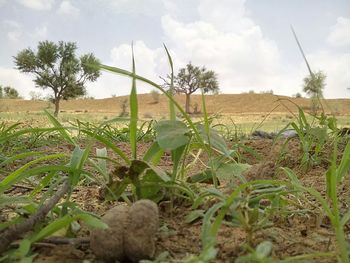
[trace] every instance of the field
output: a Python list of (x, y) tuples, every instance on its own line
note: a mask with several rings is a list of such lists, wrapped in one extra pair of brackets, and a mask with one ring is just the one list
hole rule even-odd
[[(297, 99), (268, 94), (212, 95), (208, 96), (194, 95), (190, 104), (197, 105), (197, 114), (183, 113), (184, 97), (176, 95), (175, 99), (161, 95), (157, 103), (150, 94), (140, 95), (133, 94), (129, 96), (98, 100), (90, 99), (62, 102), (60, 116), (56, 119), (51, 115), (52, 105), (44, 101), (0, 100), (0, 111), (0, 222), (0, 252), (4, 252), (0, 262), (99, 262), (89, 245), (89, 237), (92, 229), (106, 227), (98, 218), (117, 205), (128, 206), (140, 199), (154, 200), (159, 210), (159, 225), (154, 237), (145, 230), (138, 239), (155, 241), (154, 256), (148, 262), (349, 262), (350, 205), (349, 182), (350, 153), (349, 130), (350, 100), (326, 100), (316, 115), (309, 114), (311, 101), (302, 97)], [(126, 227), (124, 235), (134, 235), (130, 229)], [(177, 119), (171, 109), (175, 106)], [(292, 136), (284, 130), (293, 131)]]

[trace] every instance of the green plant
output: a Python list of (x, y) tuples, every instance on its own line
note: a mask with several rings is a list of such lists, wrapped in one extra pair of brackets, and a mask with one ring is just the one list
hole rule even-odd
[[(311, 123), (306, 116), (304, 111), (298, 106), (298, 115), (291, 113), (295, 116), (296, 120), (287, 124), (276, 136), (275, 141), (277, 141), (288, 129), (290, 127), (295, 131), (300, 142), (300, 146), (302, 154), (300, 162), (301, 166), (305, 171), (312, 167), (321, 163), (322, 159), (322, 155), (329, 140), (329, 129), (333, 133), (338, 130), (336, 126), (336, 119), (333, 117), (327, 117), (324, 113), (319, 116), (312, 116), (313, 120)], [(285, 147), (289, 141), (294, 137), (289, 137), (285, 142)]]
[(263, 241), (257, 246), (255, 250), (251, 248), (249, 248), (249, 254), (242, 256), (238, 257), (235, 261), (235, 263), (263, 263), (276, 262), (275, 260), (270, 257), (270, 256), (272, 249), (272, 243), (269, 241)]
[(326, 183), (326, 198), (322, 197), (321, 193), (316, 190), (312, 187), (306, 187), (301, 184), (296, 175), (290, 168), (281, 168), (288, 176), (295, 189), (301, 192), (306, 192), (313, 196), (318, 201), (322, 207), (323, 211), (329, 219), (335, 231), (338, 246), (339, 258), (341, 262), (346, 263), (350, 262), (348, 250), (349, 243), (346, 240), (346, 235), (344, 229), (345, 226), (350, 219), (350, 210), (343, 214), (341, 214), (337, 191), (338, 186), (345, 178), (350, 167), (350, 142), (348, 142), (345, 148), (339, 165), (337, 165), (338, 148), (336, 139), (334, 147), (330, 166), (325, 175)]
[[(64, 140), (72, 143), (75, 147), (71, 155), (61, 154), (54, 154), (48, 155), (41, 152), (24, 152), (4, 159), (0, 164), (1, 168), (21, 160), (26, 163), (14, 171), (7, 174), (4, 179), (0, 181), (0, 206), (5, 206), (9, 204), (16, 204), (14, 213), (18, 213), (19, 207), (26, 212), (24, 216), (20, 214), (8, 222), (0, 225), (1, 232), (0, 237), (0, 253), (3, 253), (12, 242), (29, 231), (33, 231), (30, 234), (25, 236), (22, 240), (18, 249), (8, 251), (5, 255), (3, 259), (9, 262), (20, 259), (30, 259), (26, 256), (30, 251), (31, 244), (44, 238), (63, 228), (69, 228), (73, 222), (80, 220), (93, 227), (101, 227), (105, 229), (106, 225), (93, 216), (86, 213), (77, 208), (74, 202), (70, 200), (72, 191), (80, 181), (82, 177), (90, 174), (83, 167), (88, 158), (89, 153), (91, 148), (91, 144), (84, 150), (79, 147), (74, 140), (57, 120), (50, 114), (46, 113), (54, 128), (47, 129), (39, 128), (27, 129), (9, 133), (14, 127), (1, 134), (0, 141), (4, 142), (22, 135), (30, 133), (34, 131), (58, 131)], [(33, 189), (30, 194), (21, 198), (17, 198), (9, 196), (6, 191), (14, 186), (17, 182), (26, 182), (33, 185)], [(44, 220), (49, 212), (54, 212), (54, 216), (48, 224), (42, 224)], [(31, 179), (35, 177), (39, 178), (39, 183), (35, 184)], [(67, 194), (65, 201), (61, 204), (56, 204)], [(41, 194), (41, 198), (37, 198), (38, 194)], [(29, 161), (26, 161), (27, 158), (33, 158)], [(47, 191), (43, 191), (47, 187)]]

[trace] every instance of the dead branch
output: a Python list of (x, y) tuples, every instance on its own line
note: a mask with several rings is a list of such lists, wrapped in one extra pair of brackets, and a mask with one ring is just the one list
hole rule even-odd
[(40, 207), (36, 213), (32, 215), (25, 221), (15, 225), (11, 226), (7, 229), (2, 232), (0, 236), (0, 254), (7, 250), (8, 246), (14, 241), (21, 237), (25, 233), (33, 229), (34, 226), (39, 222), (43, 221), (46, 216), (49, 212), (59, 201), (70, 189), (70, 185), (68, 179), (66, 179), (61, 186), (53, 196)]

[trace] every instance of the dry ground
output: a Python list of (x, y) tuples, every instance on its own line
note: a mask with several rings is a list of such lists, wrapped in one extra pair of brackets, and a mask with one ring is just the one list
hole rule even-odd
[[(310, 99), (302, 98), (294, 98), (269, 94), (220, 94), (218, 95), (206, 95), (207, 108), (209, 113), (236, 114), (254, 114), (267, 113), (273, 110), (276, 113), (285, 113), (289, 111), (297, 111), (296, 104), (306, 110), (310, 110)], [(128, 100), (128, 96), (122, 96), (120, 97), (101, 99), (84, 99), (64, 101), (61, 102), (61, 110), (68, 112), (120, 113), (123, 101)], [(0, 112), (30, 112), (41, 111), (48, 108), (52, 108), (52, 104), (46, 101), (14, 100), (8, 100), (4, 99), (0, 101)], [(154, 116), (162, 116), (168, 113), (168, 100), (164, 95), (160, 95), (159, 103), (156, 103), (150, 94), (142, 94), (138, 96), (140, 116), (148, 113)], [(334, 113), (338, 115), (350, 114), (350, 99), (329, 99), (322, 102), (327, 113)], [(201, 109), (201, 95), (191, 95), (191, 103), (192, 107), (197, 104), (200, 111)], [(176, 99), (180, 105), (184, 105), (185, 101), (185, 97), (177, 94)], [(284, 107), (281, 102), (287, 106)]]

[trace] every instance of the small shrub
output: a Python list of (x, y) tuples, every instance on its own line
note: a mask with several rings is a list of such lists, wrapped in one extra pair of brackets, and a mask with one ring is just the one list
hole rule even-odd
[(195, 103), (194, 104), (193, 109), (193, 113), (196, 114), (200, 114), (201, 113), (201, 109), (200, 111), (199, 106), (197, 102)]
[(128, 110), (128, 101), (129, 100), (125, 99), (122, 101), (121, 108), (121, 114), (120, 112), (119, 117), (127, 117), (129, 114), (127, 108)]

